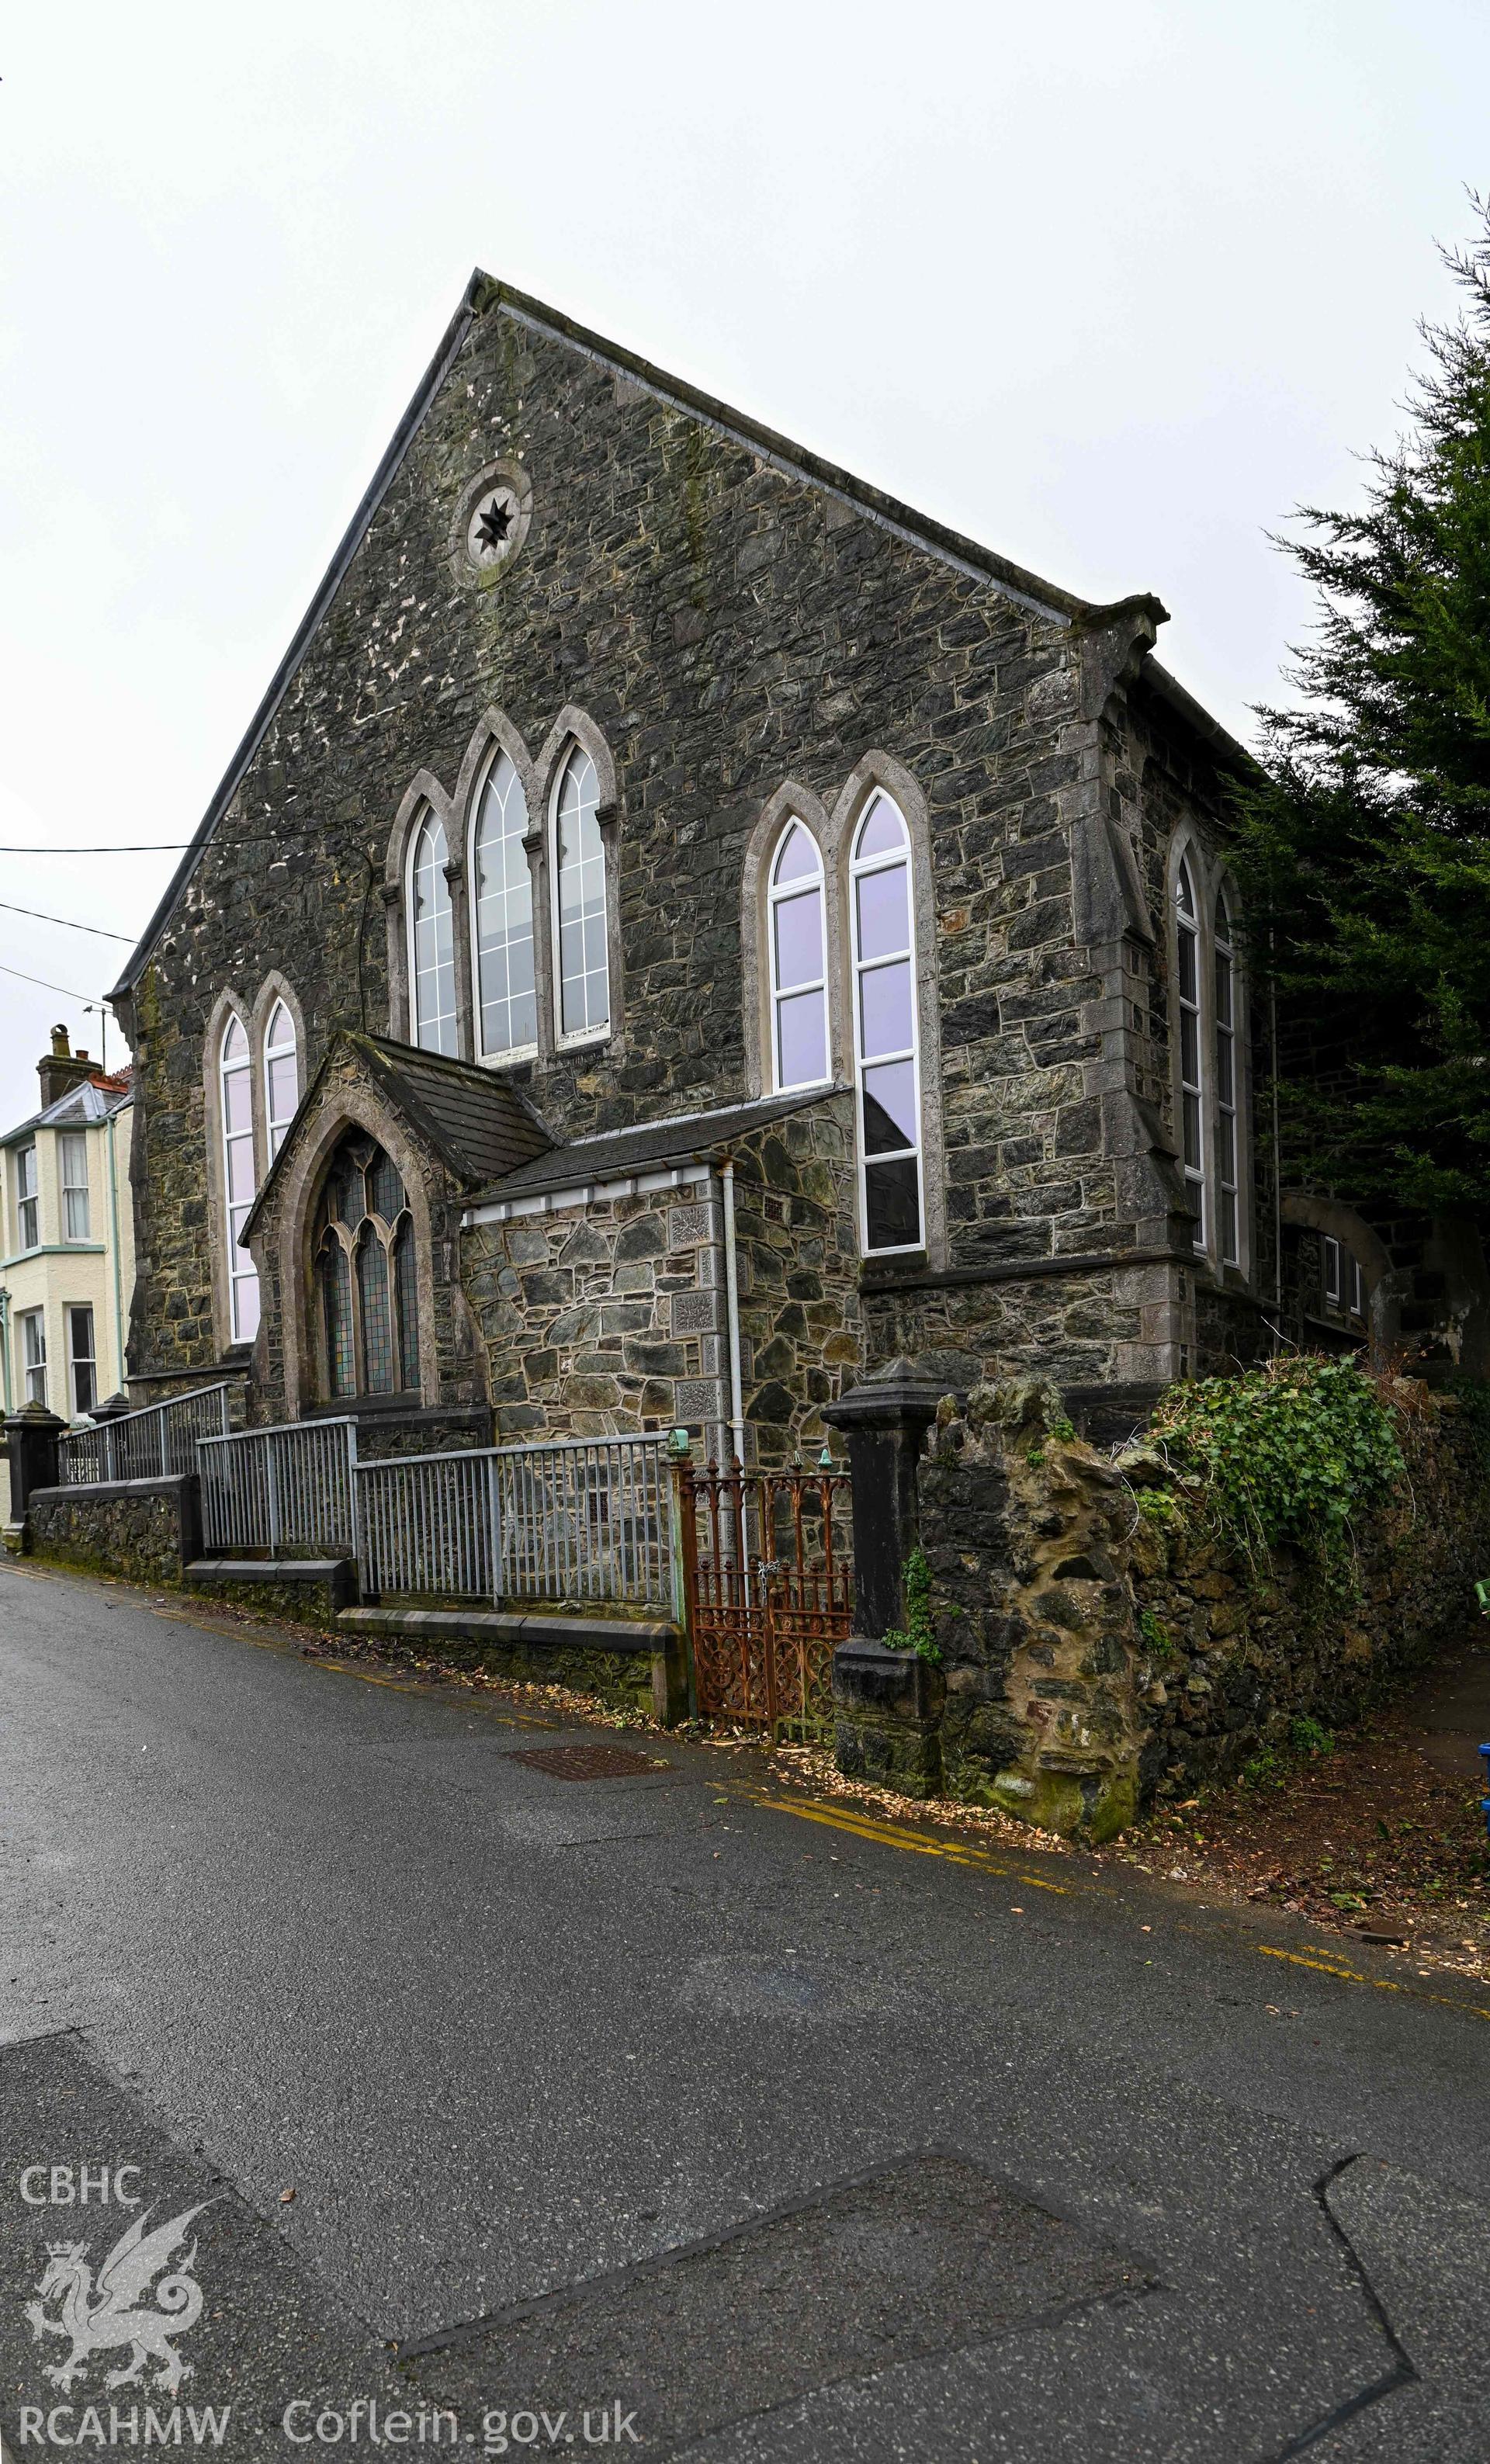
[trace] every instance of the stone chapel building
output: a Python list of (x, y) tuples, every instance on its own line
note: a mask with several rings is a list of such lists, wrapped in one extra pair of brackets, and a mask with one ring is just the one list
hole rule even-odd
[(1094, 1428), (1172, 1379), (1254, 1356), (1283, 1325), (1315, 1344), (1403, 1335), (1450, 1352), (1484, 1338), (1479, 1248), (1441, 1226), (1382, 1222), (1277, 1187), (1266, 1100), (1269, 1023), (1249, 1001), (1224, 829), (1226, 782), (1248, 759), (1151, 655), (1164, 610), (1149, 594), (1096, 607), (1015, 567), (497, 281), (476, 275), (115, 998), (136, 1051), (134, 1401), (229, 1373), (252, 1421), (349, 1411), (386, 1450), (687, 1425), (707, 1447), (770, 1463), (823, 1442), (822, 1405), (899, 1358), (949, 1388), (1035, 1369), (1057, 1378)]

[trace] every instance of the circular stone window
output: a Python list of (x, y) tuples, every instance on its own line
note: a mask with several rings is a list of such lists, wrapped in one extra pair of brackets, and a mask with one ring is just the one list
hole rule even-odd
[(467, 580), (486, 578), (513, 560), (525, 540), (531, 517), (533, 490), (527, 473), (516, 462), (501, 461), (488, 466), (463, 492), (452, 531), (452, 558), (458, 573)]

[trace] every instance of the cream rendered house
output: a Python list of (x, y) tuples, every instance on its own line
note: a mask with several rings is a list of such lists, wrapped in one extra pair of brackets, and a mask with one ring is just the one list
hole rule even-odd
[(129, 1170), (133, 1096), (128, 1075), (106, 1076), (85, 1051), (71, 1053), (65, 1029), (54, 1029), (52, 1053), (38, 1065), (42, 1101), (40, 1111), (0, 1138), (0, 1397), (8, 1413), (36, 1400), (72, 1422), (87, 1418), (98, 1402), (121, 1390), (135, 1265)]

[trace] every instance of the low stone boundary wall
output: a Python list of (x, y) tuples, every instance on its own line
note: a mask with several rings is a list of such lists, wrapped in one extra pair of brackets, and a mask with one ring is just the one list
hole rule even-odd
[(186, 1566), (186, 1580), (189, 1589), (256, 1615), (279, 1617), (322, 1631), (334, 1631), (339, 1614), (356, 1595), (356, 1568), (346, 1559), (257, 1560), (240, 1559), (201, 1559)]
[(668, 1726), (688, 1714), (685, 1642), (681, 1628), (660, 1621), (475, 1609), (429, 1609), (389, 1607), (345, 1609), (337, 1621), (340, 1630), (460, 1669), (476, 1668), (511, 1682), (551, 1683), (588, 1693), (613, 1708), (648, 1710)]
[(200, 1550), (200, 1516), (195, 1475), (177, 1475), (102, 1485), (33, 1488), (27, 1503), (29, 1552), (48, 1561), (148, 1583), (181, 1585), (186, 1567)]
[(1332, 1727), (1354, 1716), (1398, 1673), (1426, 1660), (1475, 1615), (1474, 1579), (1490, 1569), (1490, 1493), (1476, 1427), (1455, 1401), (1417, 1388), (1406, 1426), (1410, 1481), (1363, 1523), (1348, 1580), (1331, 1587), (1315, 1560), (1287, 1546), (1254, 1565), (1219, 1546), (1160, 1454), (1140, 1442), (1115, 1458), (1077, 1437), (1053, 1390), (1033, 1381), (945, 1398), (920, 1468), (918, 1507), (946, 1703), (938, 1726), (944, 1791), (956, 1797), (1001, 1806), (1046, 1829), (1100, 1838), (1120, 1830), (1153, 1794), (1182, 1795), (1233, 1774), (1304, 1715)]

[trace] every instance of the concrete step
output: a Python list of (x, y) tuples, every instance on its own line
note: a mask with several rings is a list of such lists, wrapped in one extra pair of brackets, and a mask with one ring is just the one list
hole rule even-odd
[(184, 1570), (187, 1587), (204, 1592), (256, 1596), (265, 1608), (283, 1607), (284, 1612), (295, 1617), (305, 1613), (301, 1603), (317, 1612), (317, 1621), (328, 1622), (356, 1596), (356, 1567), (350, 1560), (339, 1557), (260, 1558), (221, 1556), (194, 1559)]
[(272, 1582), (288, 1581), (325, 1582), (349, 1570), (350, 1561), (340, 1558), (269, 1559), (214, 1557), (194, 1560), (185, 1569), (189, 1578)]
[(495, 1611), (476, 1608), (446, 1610), (393, 1606), (343, 1608), (338, 1618), (339, 1627), (373, 1638), (379, 1635), (483, 1642), (508, 1649), (577, 1649), (620, 1654), (651, 1655), (674, 1642), (680, 1630), (670, 1621), (591, 1617), (581, 1615)]

